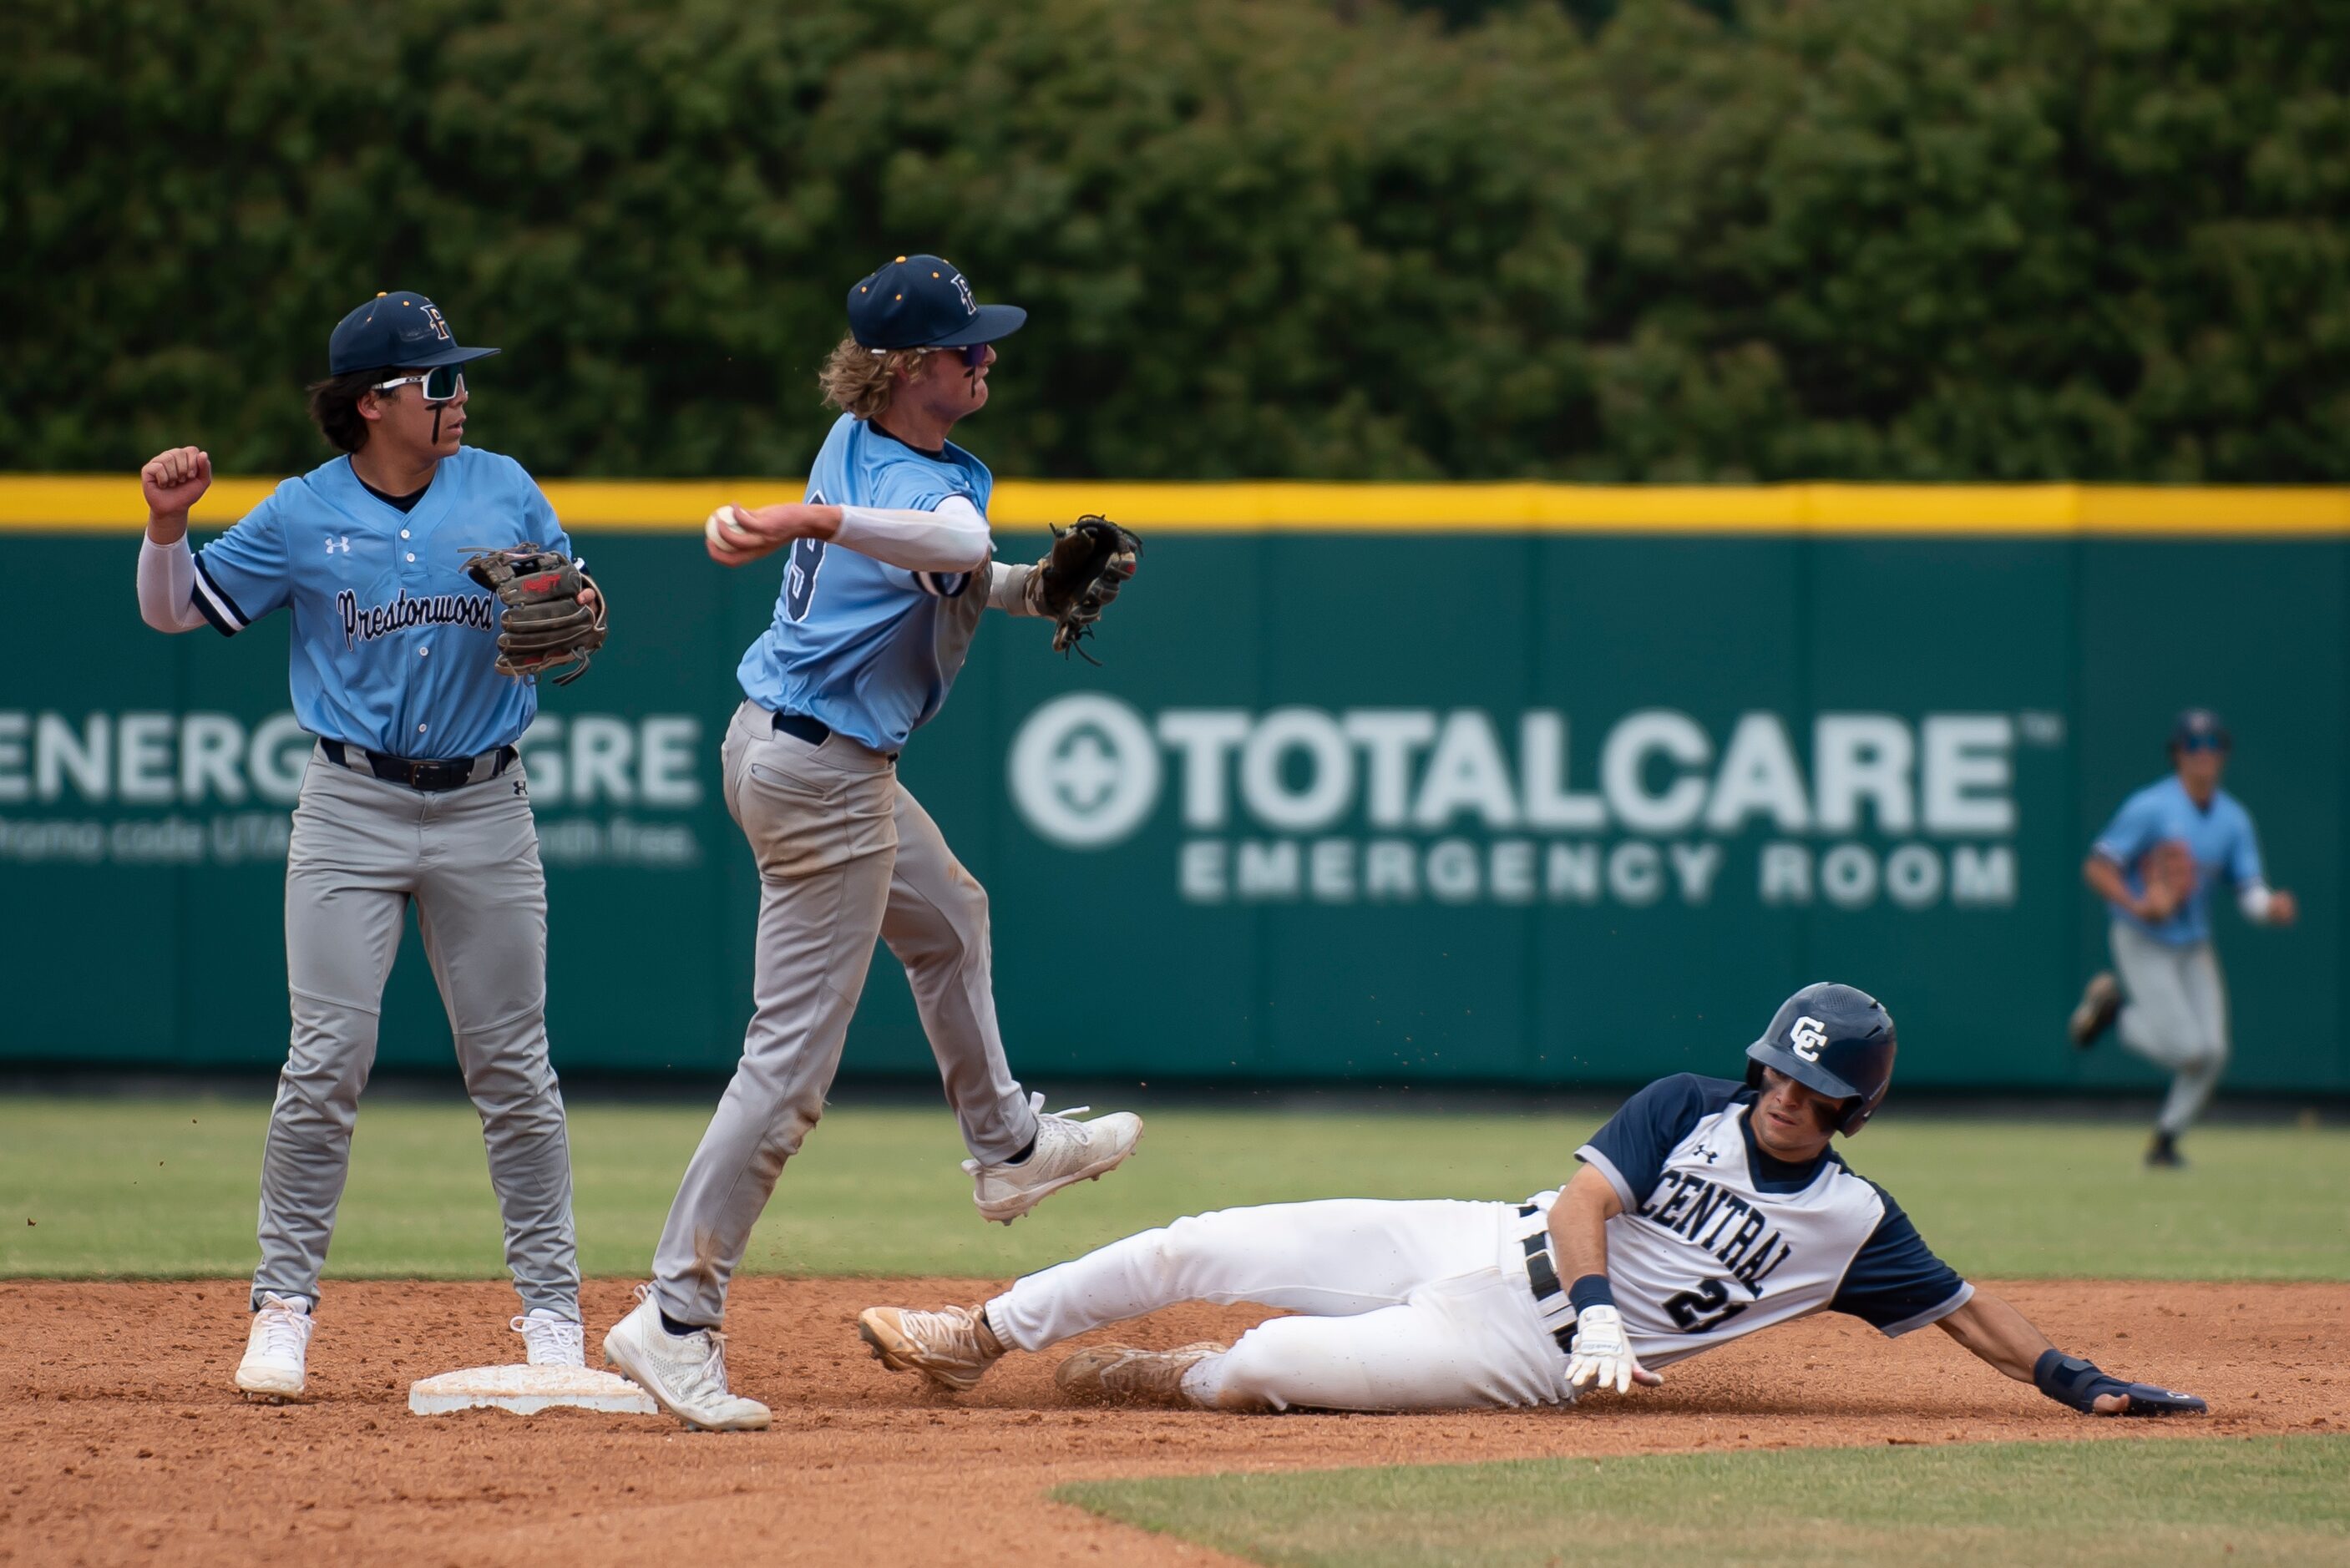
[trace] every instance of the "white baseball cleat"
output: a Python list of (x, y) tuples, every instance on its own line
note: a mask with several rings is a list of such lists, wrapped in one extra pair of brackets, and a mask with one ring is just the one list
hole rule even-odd
[(521, 1334), (525, 1340), (527, 1366), (585, 1367), (584, 1324), (559, 1317), (551, 1309), (541, 1307), (510, 1319), (510, 1330)]
[(649, 1285), (637, 1287), (639, 1305), (607, 1334), (602, 1343), (607, 1361), (644, 1389), (660, 1405), (691, 1428), (713, 1431), (760, 1430), (770, 1426), (770, 1411), (762, 1403), (730, 1393), (723, 1355), (725, 1336), (715, 1329), (702, 1329), (681, 1337), (667, 1333)]
[(1005, 1351), (985, 1321), (983, 1308), (951, 1306), (934, 1312), (883, 1307), (868, 1308), (858, 1315), (858, 1334), (880, 1362), (891, 1370), (918, 1373), (950, 1392), (968, 1392)]
[(974, 1203), (984, 1220), (1008, 1224), (1032, 1210), (1045, 1198), (1078, 1181), (1097, 1179), (1121, 1163), (1135, 1150), (1144, 1128), (1140, 1117), (1132, 1113), (1118, 1112), (1085, 1123), (1073, 1119), (1090, 1109), (1081, 1106), (1062, 1113), (1044, 1113), (1042, 1093), (1032, 1096), (1032, 1107), (1039, 1114), (1035, 1142), (1028, 1158), (1018, 1163), (987, 1164), (972, 1158), (962, 1162), (963, 1170), (974, 1178)]
[(247, 1397), (279, 1402), (301, 1396), (306, 1385), (307, 1348), (316, 1326), (306, 1298), (265, 1292), (249, 1330), (248, 1346), (235, 1374), (235, 1385)]
[(1084, 1401), (1141, 1404), (1192, 1407), (1198, 1404), (1182, 1390), (1183, 1376), (1201, 1359), (1230, 1351), (1227, 1344), (1199, 1342), (1163, 1352), (1115, 1344), (1080, 1350), (1064, 1361), (1055, 1373), (1055, 1385), (1067, 1396)]

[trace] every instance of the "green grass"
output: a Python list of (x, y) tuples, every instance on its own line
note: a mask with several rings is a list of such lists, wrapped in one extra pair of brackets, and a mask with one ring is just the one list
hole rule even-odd
[(1107, 1517), (1268, 1564), (1391, 1568), (1441, 1564), (1730, 1563), (1812, 1568), (1900, 1563), (1904, 1568), (2054, 1563), (2135, 1568), (2148, 1562), (2299, 1565), (2350, 1563), (2350, 1438), (2318, 1437), (1761, 1451), (1072, 1483), (1052, 1495)]
[[(787, 1169), (747, 1260), (750, 1269), (809, 1273), (942, 1272), (1002, 1277), (1043, 1266), (1122, 1234), (1208, 1208), (1334, 1195), (1518, 1197), (1563, 1179), (1595, 1117), (1300, 1114), (1191, 1109), (1153, 1113), (1139, 1158), (1106, 1181), (1061, 1195), (1008, 1231), (981, 1223), (971, 1205), (955, 1126), (944, 1108), (837, 1109)], [(1847, 1148), (1856, 1166), (1898, 1196), (1936, 1249), (1963, 1272), (1986, 1276), (2350, 1279), (2350, 1130), (2217, 1127), (2192, 1136), (2193, 1169), (2149, 1173), (2138, 1165), (2142, 1133), (2125, 1126), (1887, 1118)], [(254, 1099), (86, 1099), (0, 1096), (0, 1276), (238, 1275), (252, 1267), (257, 1171), (267, 1105)], [(331, 1272), (343, 1277), (476, 1277), (500, 1273), (499, 1231), (475, 1119), (465, 1105), (389, 1100), (362, 1106)], [(705, 1106), (589, 1104), (573, 1110), (582, 1265), (593, 1274), (641, 1275), (683, 1165), (707, 1120)]]

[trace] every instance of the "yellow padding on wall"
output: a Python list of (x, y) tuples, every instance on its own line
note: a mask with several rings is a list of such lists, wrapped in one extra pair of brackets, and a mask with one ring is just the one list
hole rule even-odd
[[(1097, 511), (1147, 533), (1567, 533), (1699, 535), (1816, 535), (2350, 537), (2350, 488), (1794, 484), (1749, 486), (1589, 486), (1532, 483), (1435, 484), (1003, 481), (995, 489), (990, 517), (1001, 528), (1035, 529)], [(799, 478), (546, 482), (545, 490), (567, 527), (579, 532), (696, 533), (713, 506), (732, 501), (753, 504), (801, 497)], [(145, 515), (135, 476), (0, 475), (0, 533), (132, 533)], [(192, 516), (200, 531), (223, 530), (265, 496), (276, 480), (218, 478)]]

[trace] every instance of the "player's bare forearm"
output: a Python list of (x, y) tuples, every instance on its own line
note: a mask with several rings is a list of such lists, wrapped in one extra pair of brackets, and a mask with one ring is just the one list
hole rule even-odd
[[(2042, 1386), (2043, 1391), (2062, 1397), (2064, 1391), (2042, 1382), (2037, 1374), (2043, 1357), (2062, 1352), (2015, 1307), (1979, 1288), (1966, 1304), (1939, 1321), (1938, 1325), (1976, 1356), (2011, 1378)], [(2127, 1392), (2103, 1392), (2077, 1408), (2098, 1416), (2168, 1413), (2160, 1407), (2202, 1410), (2200, 1400), (2131, 1383)], [(2089, 1386), (2119, 1389), (2126, 1386), (2084, 1361), (2065, 1363), (2080, 1373), (2103, 1380)], [(2134, 1410), (2133, 1395), (2147, 1399), (2146, 1407)]]
[(1548, 1217), (1548, 1228), (1556, 1266), (1563, 1282), (1570, 1282), (1589, 1274), (1605, 1275), (1607, 1269), (1606, 1222), (1622, 1211), (1622, 1203), (1612, 1184), (1596, 1168), (1586, 1165), (1580, 1168), (1555, 1201)]
[(2143, 916), (2153, 914), (2143, 899), (2130, 889), (2121, 867), (2103, 855), (2092, 853), (2085, 863), (2083, 872), (2085, 881), (2093, 891), (2107, 901)]
[(818, 503), (783, 503), (755, 509), (731, 503), (715, 510), (705, 522), (705, 552), (715, 563), (737, 567), (765, 557), (802, 538), (830, 541), (839, 533), (843, 513), (841, 506)]
[(1971, 1353), (2012, 1379), (2031, 1383), (2037, 1359), (2053, 1346), (2052, 1342), (2015, 1308), (1995, 1296), (1979, 1289), (1964, 1305), (1938, 1321), (1938, 1325)]
[(754, 509), (736, 504), (733, 509), (737, 530), (761, 542), (785, 543), (802, 538), (828, 541), (837, 536), (844, 509), (838, 505), (821, 503), (781, 503)]

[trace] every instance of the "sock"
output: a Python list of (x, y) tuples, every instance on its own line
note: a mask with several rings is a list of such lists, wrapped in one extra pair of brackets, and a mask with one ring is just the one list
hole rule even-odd
[(1179, 1386), (1184, 1397), (1199, 1407), (1211, 1409), (1218, 1408), (1225, 1392), (1224, 1368), (1227, 1355), (1220, 1354), (1202, 1357), (1183, 1374)]
[(1031, 1138), (1019, 1152), (1003, 1163), (1014, 1166), (1023, 1164), (1031, 1158), (1035, 1148), (1037, 1140), (1034, 1134)]
[(993, 1345), (999, 1354), (1007, 1353), (1011, 1347), (1011, 1342), (996, 1327), (992, 1318), (991, 1312), (993, 1303), (992, 1300), (981, 1307), (978, 1315), (981, 1329), (986, 1342)]
[(660, 1320), (665, 1332), (673, 1337), (682, 1338), (702, 1331), (710, 1326), (686, 1324), (673, 1318), (665, 1312), (660, 1312)]

